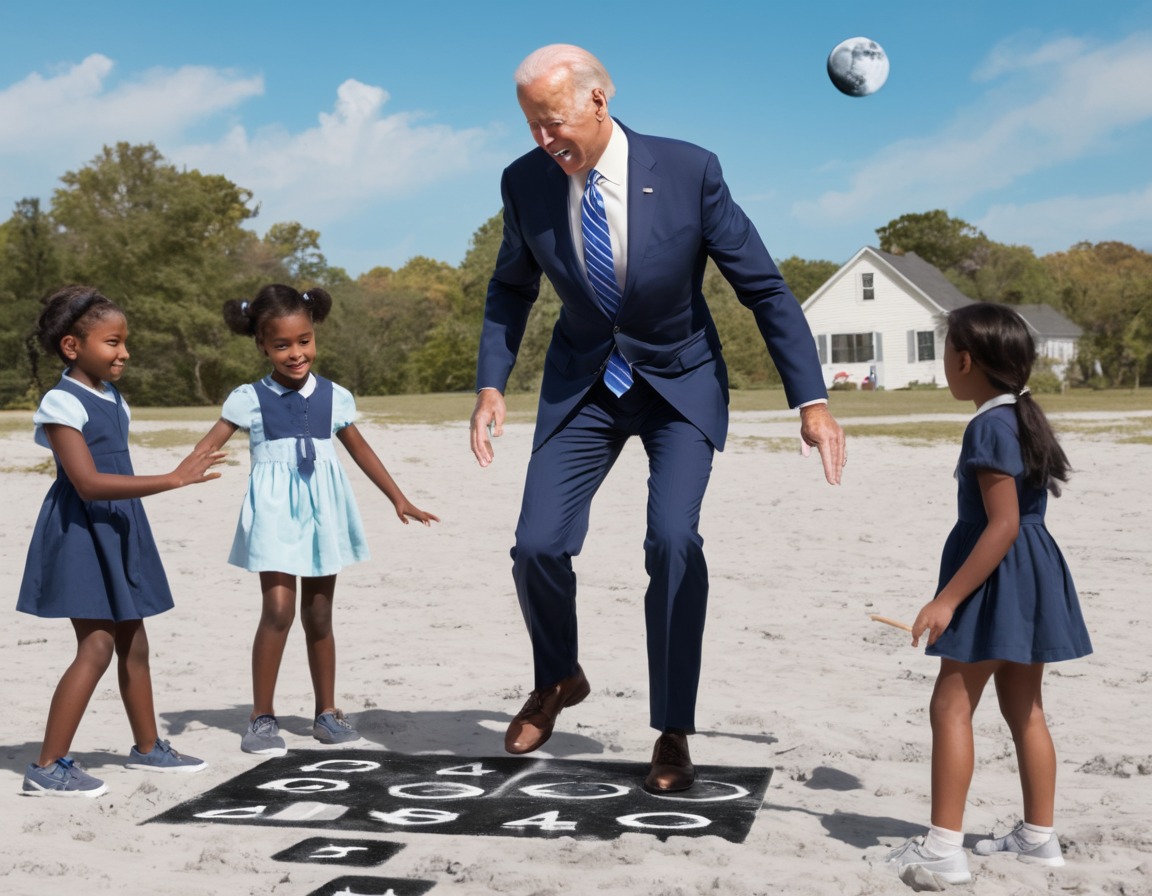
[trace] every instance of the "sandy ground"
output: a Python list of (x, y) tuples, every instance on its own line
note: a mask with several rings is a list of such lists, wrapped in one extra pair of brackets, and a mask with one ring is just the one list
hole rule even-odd
[[(904, 633), (869, 621), (870, 612), (909, 620), (934, 588), (939, 549), (954, 518), (953, 468), (959, 445), (908, 446), (886, 438), (853, 438), (843, 486), (824, 485), (817, 459), (773, 448), (796, 438), (796, 424), (778, 414), (737, 414), (728, 451), (718, 456), (702, 522), (713, 587), (693, 759), (702, 764), (774, 768), (763, 807), (743, 844), (711, 836), (658, 838), (629, 832), (612, 841), (444, 835), (420, 832), (365, 835), (406, 844), (385, 866), (349, 872), (270, 858), (321, 829), (142, 822), (255, 766), (260, 759), (239, 752), (239, 735), (250, 711), (249, 649), (260, 606), (256, 578), (224, 563), (246, 477), (247, 453), (241, 441), (222, 480), (146, 500), (175, 594), (177, 609), (148, 622), (160, 730), (181, 750), (208, 759), (212, 767), (195, 776), (160, 776), (122, 768), (131, 738), (111, 672), (103, 679), (75, 740), (72, 754), (110, 787), (98, 800), (36, 800), (19, 795), (24, 765), (36, 756), (52, 688), (75, 649), (69, 625), (10, 612), (0, 643), (6, 726), (0, 749), (0, 891), (19, 895), (135, 890), (169, 894), (309, 894), (344, 872), (435, 881), (432, 893), (811, 894), (881, 894), (909, 892), (882, 864), (888, 848), (923, 830), (928, 814), (930, 735), (926, 711), (937, 662), (912, 649)], [(362, 428), (411, 499), (444, 519), (434, 530), (398, 524), (387, 501), (346, 460), (372, 540), (373, 560), (342, 572), (337, 594), (338, 700), (366, 735), (359, 748), (499, 756), (502, 730), (531, 685), (528, 646), (512, 587), (508, 555), (531, 434), (529, 425), (509, 426), (494, 466), (481, 472), (467, 451), (467, 424)], [(1122, 443), (1107, 433), (1069, 433), (1064, 444), (1078, 471), (1048, 520), (1073, 569), (1096, 650), (1092, 657), (1051, 667), (1045, 701), (1059, 756), (1057, 823), (1068, 865), (1052, 871), (1000, 857), (970, 859), (975, 883), (958, 889), (989, 896), (1033, 894), (1152, 894), (1152, 724), (1147, 599), (1151, 571), (1148, 444)], [(631, 444), (593, 506), (594, 529), (580, 558), (582, 662), (594, 689), (586, 703), (563, 714), (546, 756), (644, 762), (650, 754), (642, 617), (645, 468), (641, 448)], [(989, 694), (976, 719), (978, 764), (966, 819), (967, 839), (1011, 828), (1021, 808), (1012, 742)], [(25, 432), (0, 439), (6, 525), (0, 531), (0, 581), (13, 606), (32, 524), (50, 478), (29, 469), (47, 457)], [(310, 748), (311, 689), (301, 637), (292, 637), (281, 674), (277, 706), (290, 748)], [(170, 470), (180, 451), (134, 447), (139, 472)]]

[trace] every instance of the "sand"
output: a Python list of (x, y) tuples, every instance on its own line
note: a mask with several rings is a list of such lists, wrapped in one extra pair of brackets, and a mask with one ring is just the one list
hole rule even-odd
[[(17, 894), (137, 891), (171, 894), (309, 894), (345, 873), (434, 881), (433, 893), (476, 894), (880, 894), (909, 892), (882, 863), (887, 850), (923, 830), (928, 818), (930, 735), (926, 713), (937, 662), (910, 647), (908, 634), (868, 620), (873, 612), (908, 622), (933, 590), (940, 547), (954, 519), (954, 444), (908, 445), (883, 437), (851, 438), (845, 480), (839, 489), (824, 484), (817, 458), (799, 456), (796, 422), (783, 413), (735, 414), (730, 448), (717, 458), (702, 521), (712, 585), (694, 760), (700, 765), (772, 767), (772, 783), (746, 840), (626, 833), (611, 841), (381, 832), (362, 835), (406, 844), (387, 864), (350, 871), (271, 858), (306, 837), (327, 835), (321, 828), (141, 823), (258, 765), (260, 758), (239, 752), (239, 736), (250, 709), (249, 649), (259, 610), (257, 578), (224, 563), (248, 469), (242, 441), (222, 480), (145, 499), (178, 605), (148, 623), (160, 729), (180, 750), (208, 759), (211, 768), (191, 777), (154, 775), (122, 767), (131, 738), (111, 671), (104, 677), (74, 741), (73, 757), (109, 785), (98, 800), (33, 799), (19, 795), (24, 765), (36, 757), (52, 688), (75, 651), (70, 625), (10, 612), (0, 643), (6, 733), (0, 755), (0, 891)], [(501, 755), (502, 731), (531, 686), (528, 644), (512, 587), (508, 554), (531, 437), (530, 425), (510, 424), (489, 470), (478, 469), (467, 448), (467, 423), (441, 426), (362, 426), (365, 434), (413, 501), (444, 520), (431, 530), (398, 524), (391, 507), (345, 457), (371, 540), (373, 560), (341, 572), (337, 593), (338, 698), (366, 739), (333, 755), (365, 749), (478, 757)], [(1045, 702), (1059, 757), (1057, 823), (1068, 864), (1060, 870), (1025, 865), (1004, 856), (970, 859), (975, 882), (964, 890), (987, 896), (1034, 894), (1152, 894), (1152, 723), (1147, 600), (1152, 558), (1148, 481), (1152, 447), (1081, 427), (1063, 440), (1077, 473), (1047, 519), (1073, 570), (1096, 651), (1091, 657), (1050, 667)], [(594, 689), (587, 702), (564, 713), (544, 754), (558, 759), (647, 761), (651, 751), (642, 619), (645, 467), (639, 444), (631, 444), (593, 505), (593, 531), (575, 565), (580, 581), (582, 663)], [(1013, 746), (990, 693), (976, 716), (977, 766), (966, 818), (968, 845), (989, 832), (1005, 833), (1019, 817), (1021, 803)], [(0, 437), (7, 525), (0, 530), (0, 581), (13, 606), (32, 524), (50, 477), (29, 469), (47, 458), (25, 431)], [(283, 662), (276, 704), (290, 749), (309, 749), (312, 696), (301, 636), (294, 633)], [(133, 447), (138, 472), (170, 470), (181, 454), (177, 449)]]

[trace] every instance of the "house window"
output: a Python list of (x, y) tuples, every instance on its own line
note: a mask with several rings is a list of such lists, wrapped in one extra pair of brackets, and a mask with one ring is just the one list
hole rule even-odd
[(933, 331), (917, 331), (916, 335), (917, 347), (917, 361), (934, 361), (936, 356), (935, 349), (935, 335)]
[(855, 334), (832, 334), (831, 339), (831, 359), (833, 364), (868, 362), (876, 360), (874, 348), (873, 333), (857, 333)]
[(874, 300), (874, 273), (861, 273), (862, 300), (869, 301)]

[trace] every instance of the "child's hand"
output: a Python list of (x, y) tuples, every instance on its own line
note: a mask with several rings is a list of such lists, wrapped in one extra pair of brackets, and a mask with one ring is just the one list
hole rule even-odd
[(933, 600), (928, 603), (920, 610), (912, 627), (912, 647), (918, 647), (919, 638), (927, 631), (928, 637), (927, 646), (933, 645), (949, 624), (955, 611), (945, 603), (939, 600)]
[(440, 522), (438, 517), (430, 513), (423, 511), (411, 504), (406, 499), (400, 501), (395, 504), (395, 508), (397, 515), (401, 522), (407, 525), (410, 518), (429, 526), (431, 521)]
[(172, 474), (177, 483), (177, 487), (200, 483), (221, 477), (221, 472), (208, 472), (211, 467), (223, 463), (227, 453), (220, 451), (213, 451), (197, 448), (185, 458), (181, 462)]

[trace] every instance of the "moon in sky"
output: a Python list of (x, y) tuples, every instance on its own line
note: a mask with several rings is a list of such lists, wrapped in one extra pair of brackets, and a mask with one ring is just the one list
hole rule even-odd
[(855, 97), (867, 96), (879, 90), (886, 82), (889, 72), (889, 60), (883, 48), (873, 40), (863, 37), (853, 37), (837, 45), (828, 56), (827, 69), (831, 81), (844, 94)]

